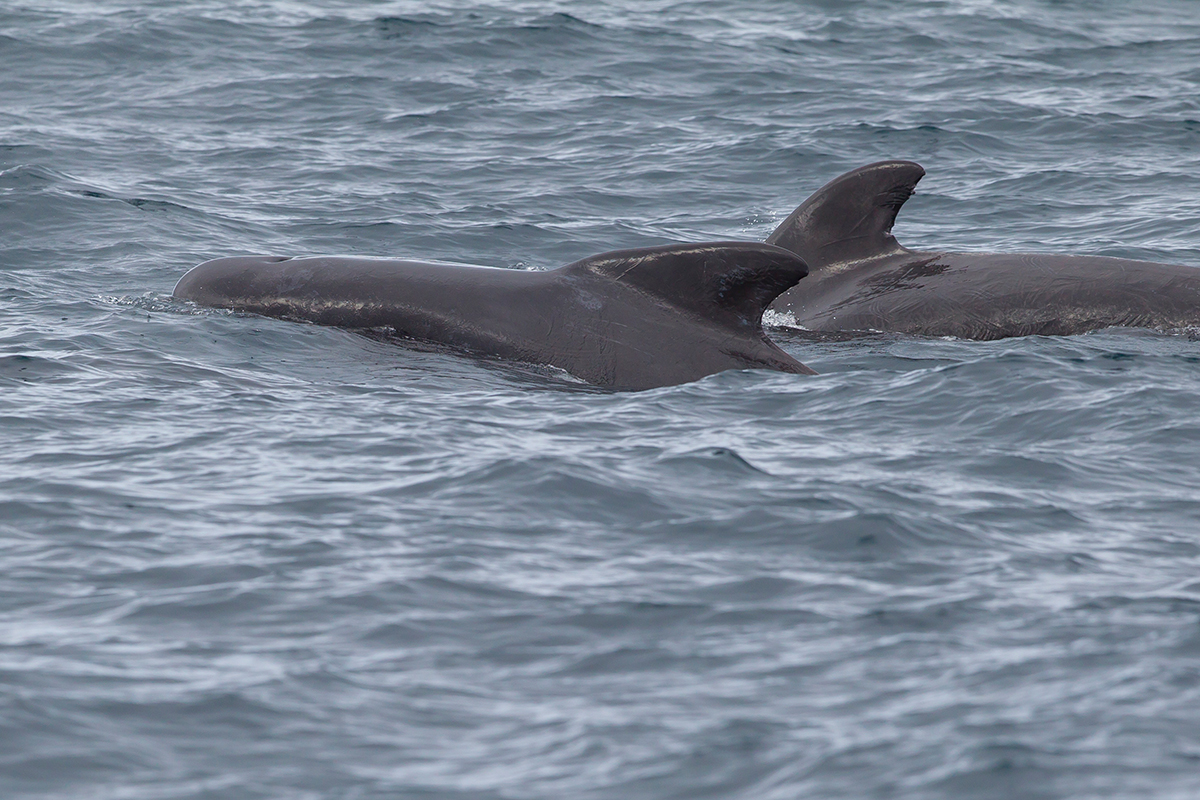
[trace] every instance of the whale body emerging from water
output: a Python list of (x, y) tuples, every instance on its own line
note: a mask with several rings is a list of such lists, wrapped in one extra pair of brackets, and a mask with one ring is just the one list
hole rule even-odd
[(816, 374), (769, 341), (760, 324), (767, 305), (808, 273), (803, 259), (788, 250), (761, 243), (716, 242), (610, 251), (553, 270), (529, 271), (396, 259), (349, 257), (231, 257), (204, 262), (183, 275), (174, 290), (175, 298), (203, 305), (352, 329), (383, 329), (400, 338), (442, 345), (464, 352), (557, 367), (590, 384), (616, 389), (636, 390), (683, 383), (730, 369), (768, 369), (801, 374)]
[(1200, 325), (1200, 268), (1115, 258), (1045, 254), (1004, 254), (907, 250), (890, 233), (899, 211), (925, 173), (921, 165), (906, 161), (885, 161), (861, 167), (831, 181), (806, 200), (766, 240), (797, 253), (809, 264), (810, 274), (801, 285), (784, 292), (770, 308), (790, 314), (798, 326), (813, 331), (887, 331), (982, 340), (1029, 335), (1063, 335), (1116, 326), (1178, 329)]

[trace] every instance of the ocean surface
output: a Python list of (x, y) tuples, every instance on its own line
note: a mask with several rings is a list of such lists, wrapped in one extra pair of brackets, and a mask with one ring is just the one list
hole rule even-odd
[(1200, 5), (1186, 0), (866, 0), (574, 2), (7, 1), (0, 18), (0, 797), (106, 800), (497, 800), (1183, 798), (1200, 797), (1200, 340), (1134, 329), (984, 343), (881, 335), (827, 342), (781, 327), (771, 336), (820, 376), (744, 371), (636, 394), (589, 390), (545, 371), (402, 346), (343, 331), (198, 308), (171, 300), (173, 283), (198, 261), (238, 253), (400, 255), (524, 269), (553, 267), (607, 249), (711, 239), (761, 239), (808, 194), (843, 171), (884, 158), (916, 159), (929, 171), (895, 228), (909, 247), (1101, 254), (1200, 266)]

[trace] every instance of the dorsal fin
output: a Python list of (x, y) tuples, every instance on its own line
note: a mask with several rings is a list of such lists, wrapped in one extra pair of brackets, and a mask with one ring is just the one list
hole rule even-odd
[(565, 270), (599, 275), (634, 288), (711, 320), (740, 327), (759, 327), (766, 307), (779, 295), (793, 286), (809, 272), (804, 260), (790, 251), (767, 244), (751, 242), (709, 242), (612, 251), (596, 255), (566, 266)]
[(812, 195), (779, 225), (766, 241), (799, 254), (815, 270), (830, 264), (863, 260), (904, 250), (890, 233), (897, 214), (925, 173), (921, 165), (908, 161), (883, 161), (861, 167), (832, 180)]

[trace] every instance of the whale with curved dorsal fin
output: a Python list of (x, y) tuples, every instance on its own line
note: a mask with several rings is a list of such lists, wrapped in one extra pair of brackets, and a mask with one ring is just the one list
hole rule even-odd
[(785, 292), (772, 303), (771, 310), (792, 315), (798, 327), (814, 331), (887, 331), (982, 340), (1028, 335), (1066, 335), (1115, 326), (1178, 329), (1200, 325), (1200, 268), (1109, 257), (1044, 254), (1004, 254), (907, 250), (891, 234), (897, 214), (925, 173), (920, 165), (907, 161), (884, 161), (851, 171), (827, 183), (790, 214), (765, 241), (801, 255), (811, 270), (803, 284)]
[(556, 367), (588, 383), (608, 388), (635, 390), (678, 384), (730, 369), (768, 369), (801, 374), (816, 374), (769, 341), (760, 324), (768, 304), (808, 273), (804, 260), (788, 250), (761, 243), (716, 242), (610, 251), (553, 270), (530, 271), (395, 259), (348, 257), (230, 257), (201, 263), (183, 276), (174, 289), (174, 297), (201, 305), (353, 329), (387, 329), (400, 338), (449, 346), (463, 352)]

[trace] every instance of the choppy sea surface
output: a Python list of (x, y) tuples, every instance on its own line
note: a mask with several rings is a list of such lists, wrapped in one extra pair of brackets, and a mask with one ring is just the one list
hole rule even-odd
[(929, 171), (895, 228), (909, 247), (1087, 253), (1200, 265), (1200, 5), (1180, 0), (913, 0), (646, 2), (84, 2), (12, 0), (0, 6), (0, 789), (2, 798), (198, 799), (1191, 798), (1200, 796), (1200, 344), (1194, 336), (1125, 331), (983, 343), (880, 335), (830, 343), (778, 328), (771, 334), (819, 377), (740, 371), (639, 394), (589, 391), (535, 371), (368, 339), (348, 332), (190, 307), (170, 300), (173, 283), (197, 261), (236, 253), (401, 255), (516, 268), (553, 267), (605, 249), (708, 239), (761, 239), (809, 193), (842, 171), (882, 158), (914, 158)]

